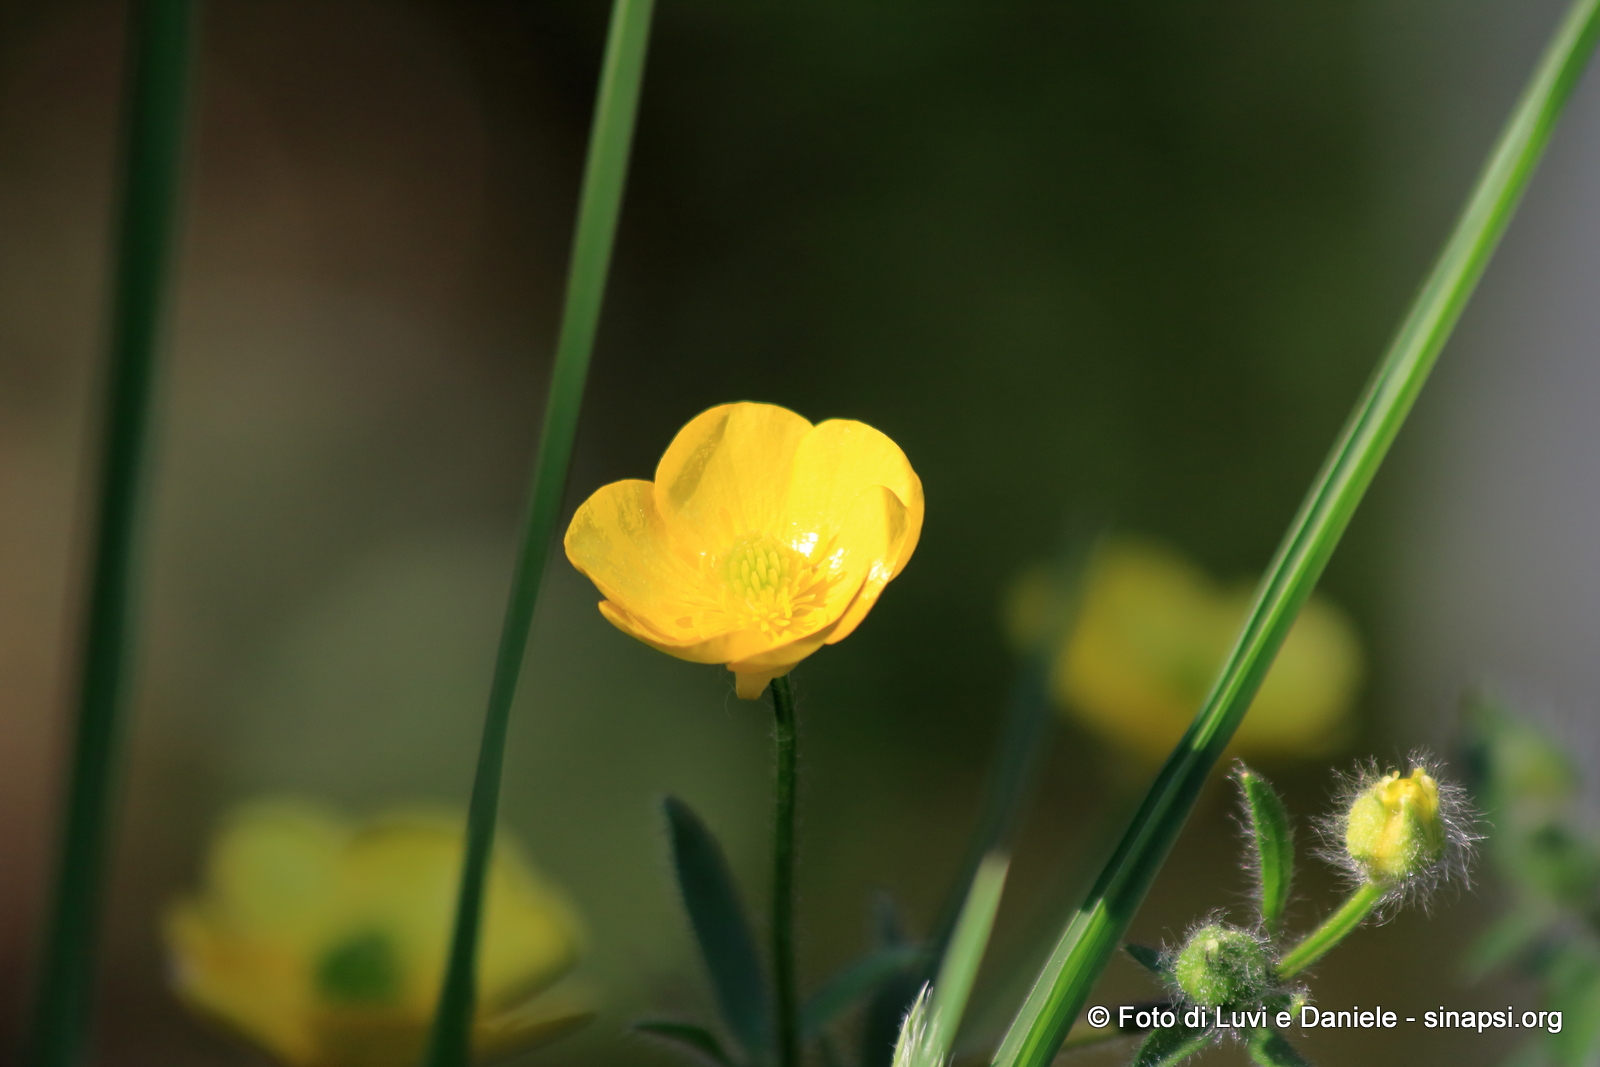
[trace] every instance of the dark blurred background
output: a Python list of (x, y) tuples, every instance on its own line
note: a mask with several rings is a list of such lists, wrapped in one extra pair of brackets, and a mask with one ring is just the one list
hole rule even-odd
[[(803, 973), (813, 984), (865, 945), (869, 895), (885, 887), (927, 924), (961, 855), (1014, 665), (998, 622), (1005, 583), (1054, 549), (1063, 525), (1091, 515), (1180, 546), (1219, 578), (1259, 574), (1431, 257), (1560, 10), (1552, 0), (1317, 0), (740, 3), (660, 0), (626, 210), (571, 483), (572, 505), (609, 479), (647, 476), (674, 430), (709, 405), (744, 398), (873, 423), (902, 444), (928, 488), (928, 523), (915, 559), (857, 635), (803, 665)], [(202, 87), (149, 513), (141, 667), (103, 961), (98, 1062), (169, 1067), (257, 1062), (181, 1013), (166, 992), (155, 916), (189, 884), (215, 813), (263, 790), (313, 793), (360, 810), (405, 797), (464, 800), (546, 371), (607, 8), (596, 0), (215, 0), (204, 5)], [(1484, 675), (1517, 689), (1588, 754), (1600, 588), (1588, 413), (1600, 395), (1591, 337), (1600, 103), (1587, 82), (1479, 303), (1322, 586), (1358, 620), (1371, 661), (1359, 738), (1338, 760), (1452, 743), (1454, 695)], [(104, 296), (123, 9), (107, 2), (3, 0), (0, 25), (0, 1060), (20, 1038), (70, 680)], [(668, 1063), (621, 1028), (648, 1005), (703, 1013), (709, 1000), (671, 885), (654, 800), (683, 794), (715, 824), (752, 894), (764, 892), (768, 723), (719, 670), (671, 661), (609, 628), (591, 587), (554, 561), (514, 727), (505, 817), (586, 914), (604, 1014), (584, 1035), (525, 1057), (553, 1064)], [(1063, 724), (1023, 831), (996, 957), (1033, 966), (1058, 918), (1076, 902), (1146, 774)], [(1324, 1003), (1498, 1004), (1527, 990), (1460, 985), (1459, 954), (1499, 907), (1493, 881), (1438, 911), (1359, 934), (1323, 967)], [(1245, 895), (1226, 794), (1207, 795), (1134, 932), (1154, 941)], [(1382, 1039), (1320, 1035), (1305, 1050), (1320, 1062), (1499, 1062), (1507, 1040), (1401, 1030)], [(1302, 820), (1326, 804), (1329, 762), (1270, 765)], [(977, 1025), (1002, 1026), (1017, 996), (987, 971)], [(1119, 961), (1097, 1001), (1147, 996), (1142, 979)], [(1332, 878), (1309, 875), (1301, 920), (1329, 906)]]

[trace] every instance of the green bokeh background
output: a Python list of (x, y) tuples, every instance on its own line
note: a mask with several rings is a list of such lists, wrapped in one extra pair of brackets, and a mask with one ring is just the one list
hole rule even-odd
[[(1388, 22), (1359, 0), (819, 2), (660, 1), (636, 156), (568, 503), (614, 478), (647, 476), (675, 429), (708, 405), (747, 398), (874, 424), (901, 443), (927, 485), (928, 519), (916, 558), (857, 634), (796, 672), (803, 721), (802, 972), (812, 984), (864, 946), (870, 894), (885, 888), (926, 924), (961, 856), (1014, 664), (998, 624), (1007, 579), (1052, 550), (1065, 523), (1102, 520), (1180, 545), (1220, 578), (1251, 577), (1263, 567), (1437, 242), (1554, 9), (1542, 3), (1485, 86), (1486, 111), (1450, 140), (1460, 155), (1413, 161), (1395, 135), (1458, 41), (1417, 31), (1442, 5), (1406, 5)], [(362, 810), (403, 798), (464, 799), (548, 355), (606, 10), (594, 0), (214, 3), (205, 6), (204, 88), (151, 515), (141, 684), (105, 954), (100, 1062), (171, 1067), (254, 1063), (250, 1053), (182, 1015), (165, 992), (155, 919), (163, 902), (188, 885), (215, 812), (257, 791), (306, 791)], [(0, 623), (23, 681), (6, 700), (3, 977), (5, 1048), (17, 1044), (69, 661), (116, 110), (119, 7), (10, 0), (0, 7), (0, 159), (0, 445), (12, 598)], [(699, 807), (722, 836), (754, 901), (764, 892), (768, 727), (761, 707), (735, 700), (727, 674), (663, 658), (609, 628), (590, 588), (557, 557), (542, 604), (512, 736), (504, 816), (587, 915), (603, 1016), (587, 1033), (518, 1062), (648, 1065), (669, 1061), (621, 1028), (648, 1006), (705, 1016), (710, 1001), (673, 896), (655, 801), (670, 790)], [(1074, 904), (1148, 772), (1063, 725), (1023, 829), (995, 956), (1032, 966), (1054, 921)], [(1501, 1003), (1508, 991), (1455, 985), (1460, 949), (1496, 906), (1493, 891), (1359, 935), (1324, 967), (1324, 1003)], [(1396, 658), (1385, 590), (1403, 476), (1383, 476), (1323, 584), (1358, 619), (1372, 655), (1360, 740), (1342, 758), (1430, 743), (1385, 696)], [(1245, 896), (1227, 795), (1208, 794), (1134, 932), (1153, 941)], [(1320, 1062), (1497, 1062), (1504, 1040), (1402, 1032), (1317, 1037), (1306, 1050)], [(1328, 796), (1328, 763), (1268, 765), (1304, 824)], [(980, 979), (978, 1029), (1002, 1027), (1020, 992), (992, 968)], [(1116, 963), (1097, 1003), (1149, 995), (1131, 964)], [(1331, 901), (1331, 878), (1307, 875), (1301, 921)]]

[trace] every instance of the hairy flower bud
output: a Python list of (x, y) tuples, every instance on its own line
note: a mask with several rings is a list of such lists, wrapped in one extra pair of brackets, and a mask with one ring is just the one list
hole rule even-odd
[(1174, 960), (1172, 974), (1183, 994), (1196, 1004), (1207, 1008), (1255, 1003), (1266, 993), (1271, 982), (1271, 966), (1265, 947), (1254, 934), (1218, 923), (1208, 923), (1192, 933)]
[(1380, 883), (1395, 883), (1419, 876), (1443, 860), (1447, 841), (1447, 828), (1441, 815), (1439, 787), (1435, 779), (1419, 766), (1406, 777), (1393, 770), (1357, 794), (1345, 816), (1344, 840), (1347, 854), (1368, 880)]

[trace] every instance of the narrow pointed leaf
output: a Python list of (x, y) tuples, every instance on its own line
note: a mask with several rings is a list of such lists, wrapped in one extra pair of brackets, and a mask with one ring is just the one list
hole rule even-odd
[(631, 150), (654, 0), (614, 0), (581, 188), (563, 309), (532, 478), (493, 668), (467, 814), (466, 840), (443, 979), (422, 1063), (428, 1067), (471, 1067), (473, 1021), (478, 1000), (477, 964), (510, 718), (566, 485), (590, 359), (598, 327)]
[(801, 1024), (803, 1036), (810, 1038), (859, 1001), (870, 994), (895, 974), (907, 969), (921, 960), (923, 952), (917, 945), (897, 944), (874, 952), (843, 968), (806, 1002), (802, 1009)]
[(1600, 35), (1600, 0), (1574, 0), (1498, 141), (1451, 236), (1305, 498), (1263, 580), (1239, 638), (1195, 718), (1156, 777), (1119, 843), (1085, 900), (1066, 925), (993, 1060), (995, 1067), (1045, 1067), (1051, 1062), (1156, 877), (1214, 766), (1244, 717), (1300, 609), (1314, 587), (1393, 442), (1499, 242)]
[(1258, 1028), (1250, 1036), (1248, 1043), (1248, 1050), (1253, 1062), (1261, 1067), (1312, 1067), (1308, 1060), (1302, 1057), (1281, 1034), (1269, 1028)]
[(1291, 890), (1294, 862), (1292, 831), (1286, 809), (1274, 789), (1262, 776), (1241, 766), (1237, 779), (1244, 801), (1248, 828), (1254, 851), (1258, 898), (1263, 923), (1269, 935), (1275, 934), (1281, 923)]
[(634, 1030), (654, 1038), (687, 1055), (692, 1061), (703, 1064), (709, 1063), (717, 1067), (735, 1067), (734, 1061), (723, 1049), (714, 1034), (705, 1028), (694, 1024), (661, 1020), (645, 1020), (633, 1023)]
[(1168, 973), (1162, 959), (1162, 954), (1159, 950), (1146, 946), (1130, 943), (1124, 946), (1125, 951), (1137, 962), (1153, 973), (1164, 976)]
[(1182, 1027), (1156, 1029), (1144, 1040), (1133, 1061), (1132, 1067), (1173, 1067), (1212, 1044), (1217, 1038), (1214, 1030)]
[(932, 991), (929, 1018), (929, 1045), (941, 1064), (947, 1059), (990, 936), (1003, 891), (1010, 859), (1005, 854), (996, 852), (985, 857), (974, 877), (948, 946)]
[(725, 1023), (751, 1057), (760, 1060), (771, 1046), (772, 1008), (762, 963), (722, 849), (710, 831), (686, 804), (670, 796), (662, 804), (668, 820), (674, 864), (679, 887)]

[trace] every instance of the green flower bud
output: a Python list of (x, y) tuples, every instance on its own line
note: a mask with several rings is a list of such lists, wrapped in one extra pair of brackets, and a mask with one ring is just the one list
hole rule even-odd
[(1361, 791), (1350, 805), (1345, 820), (1345, 848), (1351, 860), (1369, 881), (1385, 884), (1398, 883), (1427, 873), (1444, 858), (1448, 832), (1440, 811), (1440, 794), (1437, 782), (1423, 768), (1415, 768), (1408, 777), (1402, 777), (1394, 770)]
[(1271, 981), (1271, 966), (1266, 950), (1260, 941), (1248, 932), (1213, 922), (1201, 927), (1193, 933), (1178, 954), (1173, 966), (1173, 975), (1184, 995), (1197, 1004), (1208, 1008), (1255, 1003), (1266, 993)]

